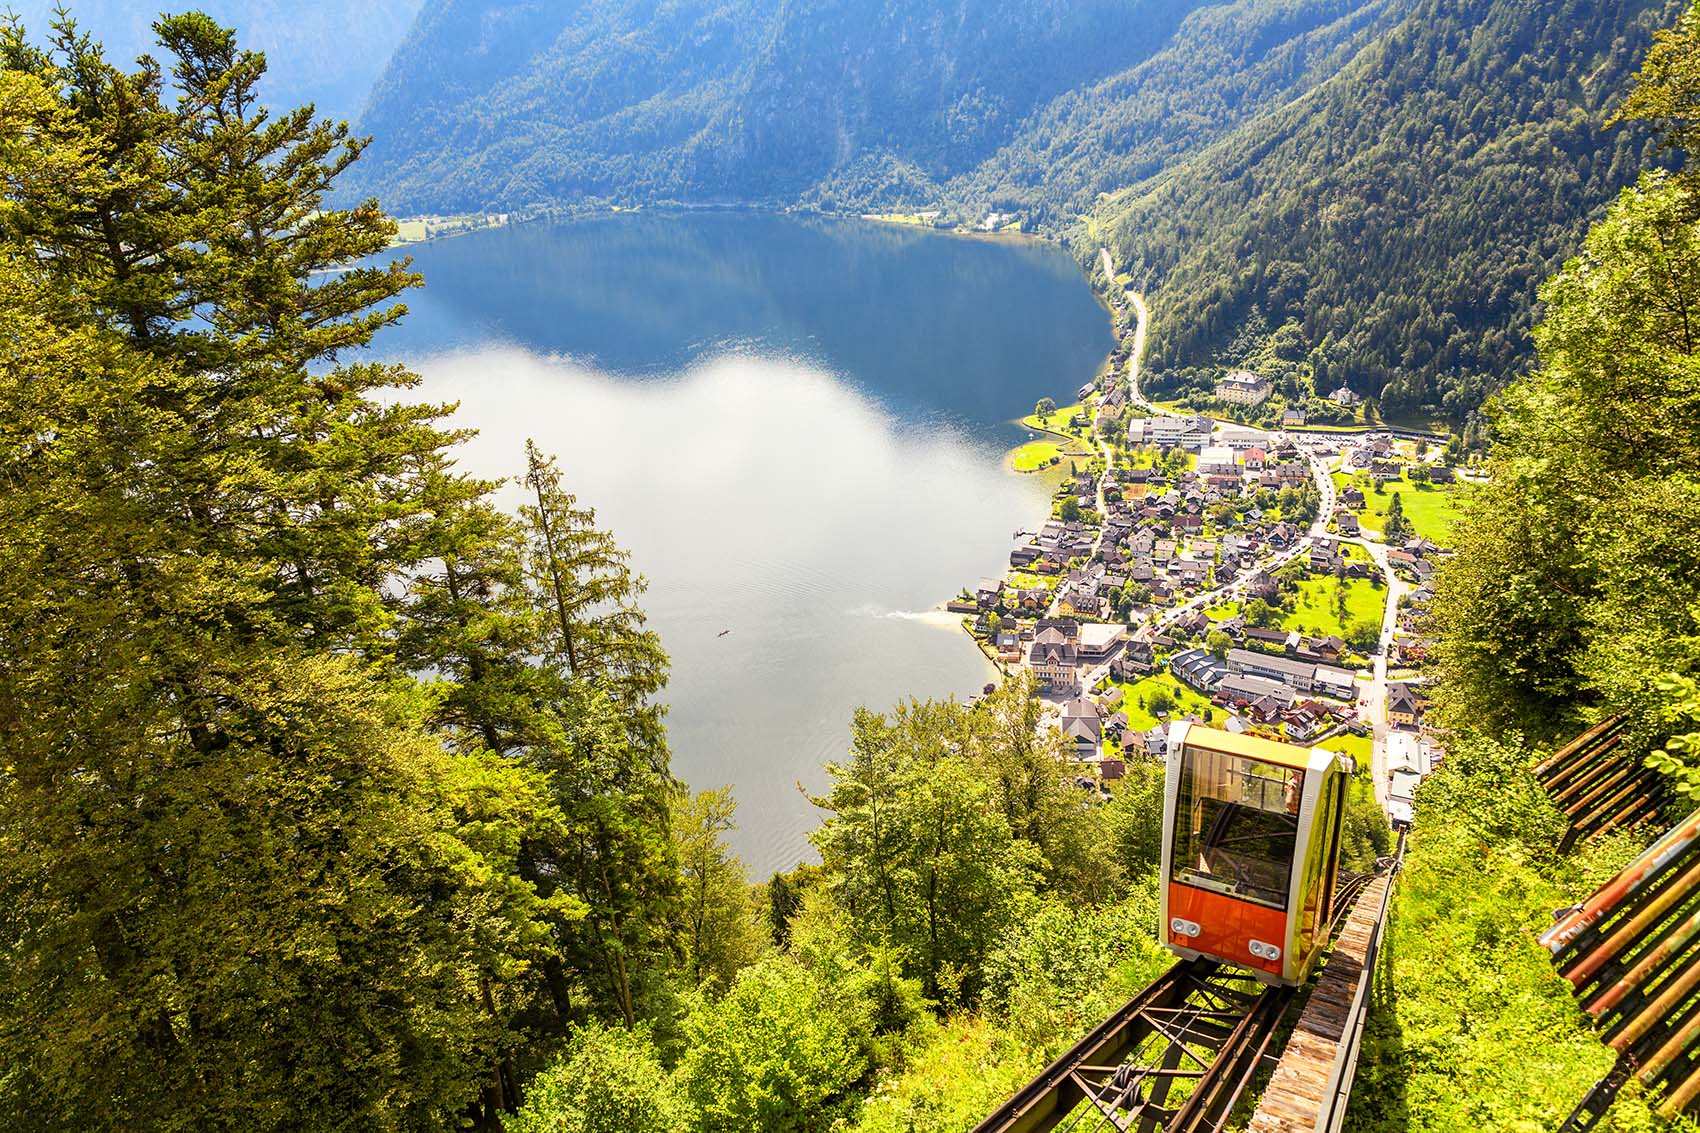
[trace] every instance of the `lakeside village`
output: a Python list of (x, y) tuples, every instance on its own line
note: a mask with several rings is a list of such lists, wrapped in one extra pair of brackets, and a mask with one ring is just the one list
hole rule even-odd
[[(1018, 532), (1005, 576), (983, 580), (947, 605), (1004, 674), (1029, 670), (1081, 763), (1080, 786), (1106, 790), (1131, 761), (1163, 757), (1167, 722), (1175, 718), (1348, 753), (1360, 761), (1427, 772), (1444, 754), (1423, 730), (1422, 672), (1429, 646), (1422, 620), (1455, 511), (1452, 492), (1460, 474), (1432, 441), (1377, 432), (1307, 432), (1255, 429), (1151, 406), (1143, 417), (1128, 361), (1133, 335), (1127, 334), (1102, 380), (1079, 390), (1080, 404), (1058, 409), (1044, 400), (1024, 423), (1037, 437), (1012, 455), (1017, 470), (1056, 478), (1052, 515), (1038, 532)], [(1255, 406), (1270, 384), (1242, 370), (1222, 377), (1219, 400)]]

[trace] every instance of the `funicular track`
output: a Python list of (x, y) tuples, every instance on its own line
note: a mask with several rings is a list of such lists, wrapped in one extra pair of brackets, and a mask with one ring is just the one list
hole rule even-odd
[[(976, 1127), (972, 1133), (1093, 1133), (1111, 1129), (1129, 1133), (1217, 1133), (1258, 1070), (1295, 993), (1295, 988), (1263, 985), (1237, 969), (1203, 959), (1178, 962), (1073, 1047)], [(1332, 932), (1338, 932), (1372, 876), (1341, 872), (1331, 918)]]

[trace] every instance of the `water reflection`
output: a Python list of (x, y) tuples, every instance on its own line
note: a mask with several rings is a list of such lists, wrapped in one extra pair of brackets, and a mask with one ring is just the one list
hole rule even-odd
[(666, 379), (702, 359), (740, 346), (810, 361), (850, 379), (899, 411), (943, 414), (982, 436), (1006, 438), (1001, 426), (1048, 394), (1062, 403), (1091, 374), (1110, 346), (1106, 320), (1068, 255), (1038, 243), (962, 239), (867, 222), (743, 213), (631, 214), (557, 225), (529, 224), (411, 248), (428, 286), (405, 297), (412, 315), (380, 339), (380, 352), (402, 358), (502, 341), (548, 354), (563, 354), (621, 376)]
[(460, 420), (481, 430), (464, 448), (463, 467), (490, 478), (516, 474), (527, 436), (558, 456), (567, 483), (623, 541), (653, 585), (644, 603), (673, 658), (670, 728), (677, 772), (698, 789), (732, 783), (740, 803), (739, 849), (757, 877), (807, 855), (806, 833), (820, 821), (797, 787), (822, 785), (821, 763), (843, 755), (851, 712), (861, 703), (884, 707), (903, 698), (970, 694), (988, 678), (989, 670), (952, 620), (927, 611), (1003, 559), (1011, 531), (1043, 514), (1046, 498), (1040, 485), (1001, 470), (999, 443), (939, 422), (910, 426), (844, 378), (801, 360), (722, 355), (671, 378), (634, 383), (574, 362), (504, 346), (447, 353), (416, 361), (427, 399), (461, 401)]

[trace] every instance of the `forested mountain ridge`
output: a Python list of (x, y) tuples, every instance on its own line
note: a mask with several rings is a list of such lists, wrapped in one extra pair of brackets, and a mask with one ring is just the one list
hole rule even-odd
[(1285, 104), (1328, 79), (1398, 18), (1407, 5), (1401, 0), (1242, 0), (1203, 7), (1189, 15), (1166, 47), (1151, 58), (1088, 87), (1066, 93), (1028, 119), (1012, 141), (970, 173), (955, 178), (942, 191), (962, 208), (988, 201), (1003, 209), (1016, 209), (1047, 225), (1067, 225), (1093, 208), (1099, 196), (1137, 184), (1261, 112)]
[[(399, 45), (422, 5), (422, 0), (315, 0), (311, 5), (289, 0), (199, 0), (191, 6), (236, 28), (246, 48), (268, 53), (268, 98), (274, 106), (293, 106), (311, 100), (321, 116), (337, 120), (357, 118), (391, 51)], [(79, 27), (103, 45), (107, 59), (127, 65), (143, 52), (159, 53), (151, 26), (166, 5), (125, 0), (78, 0), (68, 6)], [(45, 38), (60, 0), (9, 0), (0, 11), (16, 14), (31, 37)]]
[(928, 193), (928, 182), (971, 168), (1006, 140), (1032, 110), (1074, 86), (1092, 81), (1159, 50), (1197, 0), (1025, 0), (1009, 4), (868, 3), (863, 0), (741, 0), (656, 7), (624, 0), (599, 0), (561, 7), (484, 0), (455, 0), (424, 12), (376, 88), (362, 128), (378, 137), (360, 185), (402, 211), (524, 207), (590, 200), (787, 203), (846, 169), (884, 167), (895, 181), (865, 187), (866, 199), (906, 197), (906, 179)]
[(1591, 217), (1659, 155), (1646, 128), (1604, 126), (1655, 28), (1668, 24), (1680, 6), (1664, 1), (1526, 3), (1424, 0), (1332, 80), (1301, 101), (1259, 117), (1204, 151), (1099, 207), (1099, 229), (1134, 272), (1157, 285), (1151, 362), (1169, 393), (1211, 382), (1223, 364), (1263, 361), (1302, 381), (1307, 368), (1316, 394), (1345, 381), (1392, 412), (1430, 411), (1458, 422), (1529, 362), (1535, 288), (1574, 248)]

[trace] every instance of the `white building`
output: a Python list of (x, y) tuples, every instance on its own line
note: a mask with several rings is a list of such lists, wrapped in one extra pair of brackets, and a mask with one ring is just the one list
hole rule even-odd
[(1267, 448), (1270, 443), (1270, 435), (1264, 431), (1240, 427), (1223, 427), (1219, 437), (1219, 443), (1237, 452), (1242, 452), (1254, 447)]
[(1221, 474), (1226, 475), (1237, 475), (1240, 471), (1238, 458), (1234, 450), (1225, 446), (1216, 446), (1203, 448), (1198, 456), (1197, 471), (1203, 475)]

